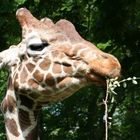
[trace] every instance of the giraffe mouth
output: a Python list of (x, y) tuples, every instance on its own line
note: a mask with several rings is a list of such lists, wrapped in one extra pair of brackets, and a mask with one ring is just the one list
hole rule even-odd
[(106, 86), (106, 80), (107, 78), (96, 73), (89, 73), (88, 75), (87, 73), (87, 78), (88, 78), (90, 83), (93, 84), (97, 85)]

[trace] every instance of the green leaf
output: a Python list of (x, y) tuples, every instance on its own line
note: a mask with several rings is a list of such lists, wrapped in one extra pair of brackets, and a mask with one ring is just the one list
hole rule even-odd
[(15, 2), (19, 5), (24, 4), (26, 0), (15, 0)]
[(99, 49), (105, 50), (107, 48), (105, 47), (111, 46), (111, 40), (107, 41), (109, 42), (103, 43), (98, 43), (97, 46)]

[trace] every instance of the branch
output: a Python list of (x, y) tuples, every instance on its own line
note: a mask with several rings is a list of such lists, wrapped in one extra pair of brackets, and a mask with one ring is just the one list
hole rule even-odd
[(106, 103), (108, 103), (109, 89), (109, 79), (106, 80), (107, 84), (105, 96), (105, 99), (103, 101), (105, 108), (104, 117), (103, 118), (105, 125), (105, 140), (108, 140), (108, 104)]

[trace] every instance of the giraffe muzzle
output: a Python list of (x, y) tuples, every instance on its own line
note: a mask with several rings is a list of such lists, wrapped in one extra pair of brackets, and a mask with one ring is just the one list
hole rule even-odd
[(118, 77), (119, 78), (121, 74), (121, 66), (118, 60), (112, 55), (102, 52), (104, 54), (102, 54), (98, 56), (97, 57), (97, 58), (91, 61), (90, 62), (89, 64), (91, 68), (91, 72), (92, 71), (97, 74), (103, 77), (108, 78), (114, 78)]

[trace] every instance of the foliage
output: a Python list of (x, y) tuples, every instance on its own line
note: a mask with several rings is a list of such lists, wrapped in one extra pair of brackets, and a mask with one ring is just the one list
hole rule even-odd
[[(66, 0), (68, 1), (60, 0), (46, 0), (48, 1), (40, 0), (0, 0), (0, 31), (1, 51), (13, 44), (17, 44), (19, 42), (21, 35), (21, 29), (15, 17), (16, 10), (20, 7), (27, 7), (36, 17), (41, 18), (46, 16), (56, 21), (62, 18), (68, 19), (73, 23), (80, 34), (85, 38), (96, 44), (100, 49), (113, 54), (118, 57), (122, 65), (122, 78), (137, 76), (137, 78), (140, 74), (139, 67), (140, 69), (140, 56), (139, 58), (140, 50), (140, 1), (138, 0), (124, 0), (126, 1), (118, 0)], [(65, 101), (50, 105), (42, 110), (40, 117), (42, 124), (42, 140), (50, 139), (51, 140), (92, 140), (103, 140), (104, 136), (104, 121), (103, 123), (104, 107), (102, 101), (104, 97), (104, 90), (100, 87), (89, 86), (83, 89)], [(140, 91), (139, 80), (137, 86), (128, 81), (127, 87), (125, 89), (125, 84), (116, 89), (117, 95), (114, 95), (114, 101), (110, 100), (109, 105), (109, 117), (112, 117), (111, 124), (109, 128), (109, 140), (138, 140), (140, 137), (139, 129), (140, 131)], [(0, 74), (0, 96), (2, 100), (6, 87), (7, 72), (1, 71)], [(3, 140), (5, 135), (2, 114), (0, 114), (0, 121), (2, 125), (0, 127), (0, 140)]]

